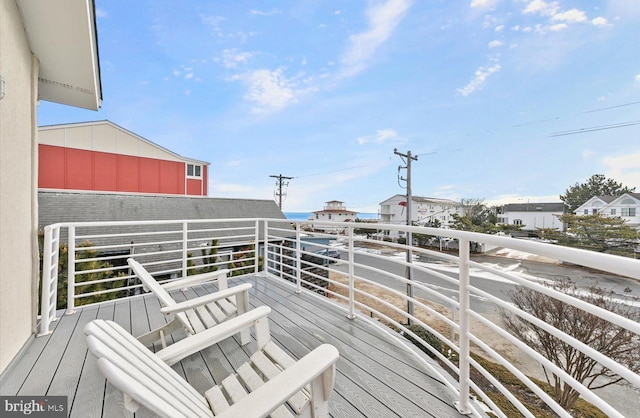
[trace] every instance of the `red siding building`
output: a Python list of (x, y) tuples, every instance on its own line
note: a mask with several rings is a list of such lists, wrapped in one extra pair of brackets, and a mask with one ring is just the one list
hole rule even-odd
[(201, 196), (207, 196), (207, 179), (209, 163), (182, 157), (108, 121), (91, 122), (39, 127), (39, 173), (38, 184), (40, 189), (58, 189)]

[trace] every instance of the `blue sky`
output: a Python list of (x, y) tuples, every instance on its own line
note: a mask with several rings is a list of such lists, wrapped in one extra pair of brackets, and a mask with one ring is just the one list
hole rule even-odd
[(209, 196), (220, 197), (273, 199), (276, 174), (294, 177), (287, 188), (283, 211), (318, 211), (327, 200), (343, 200), (350, 210), (376, 212), (381, 201), (404, 190), (398, 183), (398, 166), (404, 163), (392, 150), (419, 156), (412, 166), (413, 194), (450, 199), (481, 198), (489, 202), (555, 201), (570, 186), (600, 172), (640, 191), (640, 1), (447, 0), (328, 1), (133, 1), (96, 0), (103, 97), (103, 108), (96, 113), (42, 101), (39, 108), (39, 125), (46, 125), (107, 119), (183, 156), (210, 162)]

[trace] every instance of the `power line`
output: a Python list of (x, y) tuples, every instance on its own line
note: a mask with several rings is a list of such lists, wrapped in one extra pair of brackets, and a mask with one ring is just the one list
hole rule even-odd
[(591, 132), (632, 126), (640, 124), (640, 119), (635, 121), (624, 122), (616, 124), (605, 125), (590, 127), (576, 129), (572, 130), (555, 132), (550, 135), (550, 137), (555, 137), (571, 135)]
[(601, 108), (586, 111), (583, 113), (591, 113), (618, 108), (632, 105), (639, 104), (640, 104), (640, 101), (634, 101), (636, 102), (631, 102), (623, 104), (617, 105)]

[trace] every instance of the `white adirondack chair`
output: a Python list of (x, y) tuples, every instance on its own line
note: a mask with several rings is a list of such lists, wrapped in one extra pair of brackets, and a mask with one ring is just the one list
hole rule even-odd
[[(165, 325), (140, 336), (137, 339), (147, 346), (160, 340), (163, 348), (167, 346), (165, 337), (182, 327), (188, 336), (194, 335), (221, 323), (227, 319), (247, 312), (249, 308), (249, 299), (248, 292), (252, 285), (247, 283), (228, 288), (227, 279), (228, 269), (189, 277), (162, 285), (157, 282), (140, 263), (130, 257), (127, 262), (135, 274), (141, 281), (145, 289), (151, 291), (159, 300), (162, 306), (161, 312), (167, 315), (175, 314), (174, 318)], [(169, 293), (170, 290), (181, 289), (217, 279), (219, 291), (214, 293), (177, 303)], [(250, 340), (249, 330), (240, 333), (241, 344), (247, 344)]]
[[(94, 320), (84, 328), (89, 349), (97, 358), (98, 367), (107, 380), (124, 394), (124, 405), (127, 410), (134, 412), (141, 406), (162, 417), (225, 417), (229, 418), (274, 417), (328, 417), (328, 401), (333, 389), (335, 374), (335, 363), (339, 356), (337, 349), (329, 344), (322, 344), (297, 362), (271, 341), (267, 317), (271, 308), (262, 306), (191, 337), (182, 340), (154, 354), (117, 324), (111, 321)], [(239, 328), (247, 328), (255, 325), (258, 351), (232, 375), (224, 379), (219, 385), (207, 390), (203, 396), (169, 366), (182, 359), (238, 332)]]

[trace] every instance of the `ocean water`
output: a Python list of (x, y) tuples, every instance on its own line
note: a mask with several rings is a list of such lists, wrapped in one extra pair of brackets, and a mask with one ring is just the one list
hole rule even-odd
[[(312, 216), (312, 212), (284, 212), (287, 219), (299, 221), (304, 220), (308, 220)], [(373, 213), (361, 212), (357, 214), (357, 218), (364, 220), (367, 219), (378, 219), (378, 213)]]

